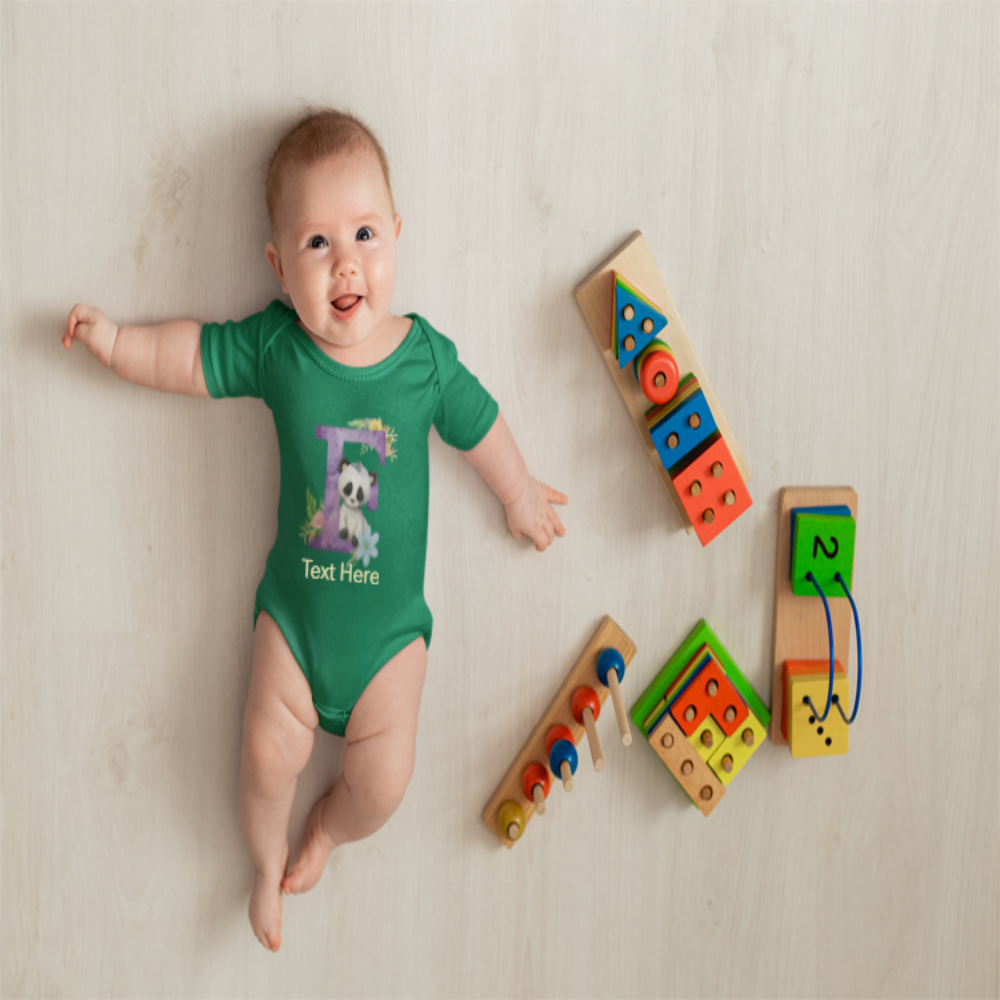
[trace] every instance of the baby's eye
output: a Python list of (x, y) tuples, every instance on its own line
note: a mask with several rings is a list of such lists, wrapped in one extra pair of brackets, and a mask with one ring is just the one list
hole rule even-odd
[(369, 227), (365, 226), (360, 228), (356, 235), (356, 239), (359, 241), (366, 241), (370, 240), (374, 237), (374, 233)]
[(309, 248), (320, 248), (326, 245), (326, 241), (324, 237), (318, 235), (311, 238), (309, 242)]

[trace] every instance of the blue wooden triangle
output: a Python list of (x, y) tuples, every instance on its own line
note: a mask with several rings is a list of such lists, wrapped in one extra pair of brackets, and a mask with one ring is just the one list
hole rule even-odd
[[(616, 280), (614, 292), (614, 335), (620, 368), (624, 368), (655, 339), (657, 335), (667, 324), (665, 315), (625, 287), (621, 281)], [(642, 330), (642, 322), (648, 318), (653, 320), (652, 332), (647, 333)], [(631, 320), (625, 320), (624, 311), (629, 304), (635, 311)], [(635, 337), (635, 342), (631, 350), (626, 349), (624, 341), (629, 336)]]

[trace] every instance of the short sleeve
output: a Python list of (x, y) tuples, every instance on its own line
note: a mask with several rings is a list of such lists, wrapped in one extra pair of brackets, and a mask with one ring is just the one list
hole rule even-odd
[(230, 321), (222, 324), (210, 323), (203, 324), (201, 332), (201, 358), (206, 385), (212, 398), (247, 397), (263, 398), (263, 358), (269, 339), (268, 331), (274, 327), (273, 303), (267, 309), (238, 322)]
[(451, 446), (463, 451), (471, 450), (482, 440), (493, 425), (499, 412), (498, 405), (473, 374), (459, 362), (457, 348), (449, 339), (438, 334), (435, 352), (441, 393), (433, 421), (442, 439)]

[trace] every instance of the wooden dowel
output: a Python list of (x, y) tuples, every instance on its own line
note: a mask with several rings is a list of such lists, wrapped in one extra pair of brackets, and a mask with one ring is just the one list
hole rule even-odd
[(632, 738), (616, 671), (609, 669), (607, 678), (619, 730), (624, 745), (630, 745)]
[(573, 788), (572, 773), (569, 762), (565, 760), (563, 760), (560, 765), (560, 775), (566, 792), (571, 792)]
[(594, 721), (592, 710), (588, 707), (583, 710), (582, 715), (595, 770), (599, 772), (604, 769), (604, 761)]
[(541, 783), (534, 785), (532, 789), (532, 795), (536, 810), (537, 815), (543, 816), (545, 812), (545, 798)]

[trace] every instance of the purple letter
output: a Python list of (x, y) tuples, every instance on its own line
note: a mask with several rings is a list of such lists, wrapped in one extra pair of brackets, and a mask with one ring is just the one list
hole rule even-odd
[[(368, 446), (376, 452), (384, 468), (386, 459), (386, 436), (384, 431), (368, 431), (326, 426), (316, 426), (316, 437), (328, 440), (328, 449), (325, 494), (323, 506), (323, 524), (320, 534), (308, 542), (311, 548), (350, 554), (355, 550), (349, 539), (341, 540), (338, 533), (339, 517), (339, 467), (345, 443), (358, 443)], [(370, 511), (378, 510), (378, 483), (374, 483), (366, 506)]]

